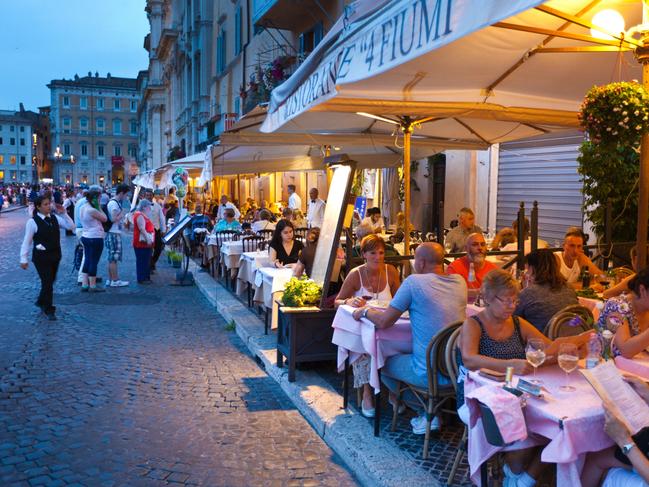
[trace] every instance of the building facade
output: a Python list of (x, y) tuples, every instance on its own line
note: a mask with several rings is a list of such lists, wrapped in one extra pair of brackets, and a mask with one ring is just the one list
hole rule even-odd
[(109, 72), (104, 78), (89, 72), (88, 76), (69, 79), (53, 80), (47, 85), (51, 93), (50, 122), (54, 182), (60, 184), (116, 184), (125, 180), (138, 171), (138, 109), (140, 102), (135, 78), (112, 77)]
[(43, 110), (39, 113), (25, 110), (21, 102), (19, 111), (0, 110), (0, 183), (35, 183), (45, 176), (47, 149), (49, 143), (48, 122)]

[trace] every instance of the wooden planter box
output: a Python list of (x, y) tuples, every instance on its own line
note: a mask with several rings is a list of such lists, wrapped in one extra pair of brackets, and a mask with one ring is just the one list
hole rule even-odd
[(286, 307), (280, 305), (278, 315), (277, 342), (277, 367), (283, 367), (283, 356), (288, 360), (288, 380), (291, 382), (295, 381), (295, 369), (297, 363), (336, 360), (337, 356), (337, 348), (332, 342), (333, 329), (332, 324), (336, 309), (321, 309), (317, 307), (306, 307), (302, 308)]

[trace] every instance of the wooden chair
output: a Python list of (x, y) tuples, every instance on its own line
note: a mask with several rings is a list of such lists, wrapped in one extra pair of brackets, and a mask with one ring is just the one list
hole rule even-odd
[(261, 230), (257, 232), (258, 235), (264, 238), (264, 240), (268, 242), (269, 241), (272, 239), (274, 232), (274, 230)]
[(306, 227), (301, 227), (299, 228), (295, 228), (294, 230), (294, 234), (296, 238), (298, 237), (304, 241), (306, 241), (306, 239), (309, 229)]
[(550, 340), (554, 340), (559, 337), (574, 336), (591, 329), (593, 325), (593, 316), (591, 311), (586, 307), (579, 305), (569, 305), (558, 312), (551, 318), (545, 328), (544, 333)]
[(217, 254), (216, 259), (218, 260), (217, 265), (218, 272), (221, 278), (226, 278), (226, 287), (228, 283), (227, 270), (225, 267), (225, 263), (221, 260), (220, 249), (224, 242), (233, 241), (238, 241), (240, 233), (235, 231), (229, 230), (219, 231), (214, 233), (217, 247)]
[(424, 388), (401, 381), (397, 382), (396, 404), (393, 408), (392, 431), (396, 430), (396, 425), (402, 392), (409, 390), (426, 411), (426, 429), (423, 450), (423, 458), (427, 460), (430, 437), (430, 430), (432, 419), (441, 412), (446, 412), (457, 415), (456, 409), (443, 409), (447, 402), (452, 401), (455, 397), (455, 389), (453, 385), (440, 385), (438, 381), (438, 374), (450, 379), (445, 362), (445, 350), (447, 343), (453, 332), (462, 325), (462, 321), (458, 321), (443, 328), (431, 339), (426, 351), (426, 359), (428, 386)]
[[(458, 358), (458, 343), (461, 327), (457, 327), (448, 339), (444, 353), (446, 369), (457, 396), (457, 378), (459, 373)], [(468, 427), (464, 423), (462, 437), (450, 472), (447, 481), (447, 485), (452, 485), (459, 465), (468, 448)]]
[(264, 249), (266, 241), (263, 237), (259, 236), (248, 236), (242, 238), (241, 241), (242, 241), (243, 253), (252, 252)]

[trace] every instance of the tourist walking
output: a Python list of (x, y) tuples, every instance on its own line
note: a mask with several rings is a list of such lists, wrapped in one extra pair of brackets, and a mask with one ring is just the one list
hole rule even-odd
[(123, 206), (123, 201), (128, 200), (129, 186), (122, 183), (117, 186), (115, 197), (109, 200), (106, 206), (106, 210), (110, 225), (108, 228), (105, 239), (105, 246), (107, 250), (108, 270), (109, 276), (105, 287), (121, 287), (128, 286), (130, 282), (121, 280), (118, 273), (118, 264), (122, 259), (122, 222), (128, 211)]
[(30, 246), (32, 250), (32, 260), (41, 280), (41, 288), (36, 304), (51, 321), (57, 320), (55, 314), (56, 309), (53, 305), (53, 285), (56, 279), (59, 264), (61, 259), (60, 228), (69, 229), (74, 228), (74, 222), (66, 213), (62, 206), (56, 205), (55, 219), (51, 217), (52, 202), (49, 195), (37, 196), (34, 200), (35, 209), (32, 218), (27, 221), (24, 239), (21, 247), (20, 258), (20, 265), (22, 269), (28, 269), (28, 257)]
[(152, 203), (147, 199), (142, 199), (138, 205), (137, 210), (134, 214), (133, 244), (136, 260), (136, 268), (137, 282), (140, 284), (151, 284), (150, 273), (150, 264), (153, 251), (155, 235), (155, 229), (151, 217)]
[(103, 251), (105, 234), (102, 224), (107, 221), (107, 217), (100, 207), (100, 192), (96, 190), (90, 190), (86, 197), (87, 202), (79, 211), (82, 228), (82, 233), (81, 242), (84, 248), (84, 263), (82, 269), (82, 292), (103, 292), (105, 289), (97, 287), (97, 269), (100, 258)]

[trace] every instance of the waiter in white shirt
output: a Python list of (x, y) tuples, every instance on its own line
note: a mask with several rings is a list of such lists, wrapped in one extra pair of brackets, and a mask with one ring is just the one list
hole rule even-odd
[(225, 210), (229, 208), (233, 210), (235, 214), (234, 217), (237, 221), (241, 215), (239, 211), (234, 204), (228, 201), (228, 197), (226, 195), (222, 195), (220, 200), (221, 204), (219, 205), (216, 217), (217, 221), (221, 220), (225, 218), (224, 214)]
[(51, 214), (52, 202), (50, 193), (35, 197), (33, 217), (26, 222), (25, 234), (20, 253), (20, 266), (23, 270), (28, 268), (28, 258), (30, 247), (32, 248), (32, 260), (41, 280), (41, 289), (36, 304), (51, 321), (56, 321), (55, 313), (56, 309), (53, 305), (53, 287), (61, 258), (60, 229), (72, 230), (76, 227), (73, 221), (66, 212), (62, 205), (57, 204), (55, 218)]
[(323, 200), (319, 198), (319, 192), (317, 188), (311, 188), (309, 192), (310, 200), (308, 205), (307, 218), (308, 227), (312, 228), (316, 227), (321, 228), (323, 224), (326, 204)]
[(296, 192), (296, 186), (292, 184), (288, 184), (287, 188), (289, 196), (288, 201), (288, 207), (293, 210), (297, 209), (302, 211), (302, 202), (300, 196)]

